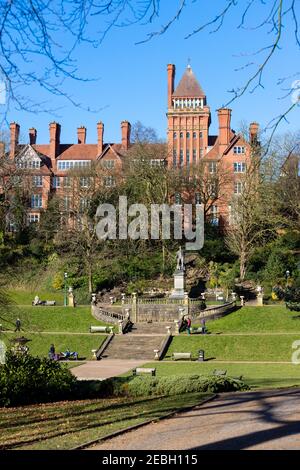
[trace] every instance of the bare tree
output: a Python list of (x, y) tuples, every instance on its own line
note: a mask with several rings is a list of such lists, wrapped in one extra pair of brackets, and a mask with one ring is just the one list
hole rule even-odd
[(263, 167), (260, 159), (253, 158), (252, 162), (248, 164), (247, 171), (241, 180), (242, 186), (242, 193), (234, 196), (231, 202), (231, 217), (225, 233), (225, 242), (230, 251), (239, 257), (240, 269), (240, 280), (244, 281), (249, 260), (255, 248), (263, 245), (269, 240), (276, 237), (277, 233), (277, 229), (281, 226), (282, 220), (278, 214), (278, 210), (275, 186), (268, 172), (269, 165)]

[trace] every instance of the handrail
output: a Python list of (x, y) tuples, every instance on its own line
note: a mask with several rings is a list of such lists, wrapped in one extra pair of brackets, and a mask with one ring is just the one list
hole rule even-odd
[(112, 340), (114, 336), (114, 333), (112, 333), (108, 335), (104, 341), (100, 346), (96, 352), (96, 356), (97, 360), (100, 360), (102, 355), (103, 355), (104, 351), (105, 351)]

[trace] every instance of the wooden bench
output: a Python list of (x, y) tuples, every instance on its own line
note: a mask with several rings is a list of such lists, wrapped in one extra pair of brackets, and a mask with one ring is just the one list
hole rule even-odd
[(226, 376), (227, 372), (227, 370), (220, 370), (216, 369), (213, 371), (213, 375), (216, 376)]
[(105, 333), (109, 332), (109, 328), (111, 327), (103, 326), (90, 326), (90, 333)]
[(133, 375), (137, 376), (138, 375), (147, 374), (151, 374), (151, 376), (155, 376), (156, 374), (156, 368), (134, 368), (133, 371)]
[(174, 352), (172, 355), (173, 360), (177, 360), (184, 359), (191, 360), (191, 352), (184, 352), (178, 353), (180, 352)]

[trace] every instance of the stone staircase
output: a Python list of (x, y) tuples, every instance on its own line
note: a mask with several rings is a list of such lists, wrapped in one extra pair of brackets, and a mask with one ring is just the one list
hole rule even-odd
[(158, 323), (158, 324), (136, 323), (131, 332), (124, 335), (115, 335), (108, 347), (104, 352), (102, 359), (108, 358), (111, 359), (121, 359), (154, 360), (154, 350), (159, 349), (167, 333), (167, 326), (174, 326), (170, 323)]

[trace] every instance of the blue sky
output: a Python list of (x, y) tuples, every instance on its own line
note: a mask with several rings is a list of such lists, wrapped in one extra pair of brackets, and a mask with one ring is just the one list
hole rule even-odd
[[(167, 75), (166, 68), (168, 63), (175, 63), (177, 84), (190, 58), (193, 70), (206, 93), (212, 114), (211, 135), (217, 131), (216, 109), (226, 103), (230, 98), (228, 91), (234, 87), (242, 85), (254, 68), (247, 68), (240, 71), (234, 71), (250, 60), (259, 62), (260, 56), (242, 58), (240, 54), (253, 52), (270, 43), (272, 38), (267, 33), (268, 29), (254, 31), (238, 29), (242, 9), (235, 8), (220, 30), (212, 35), (207, 29), (187, 40), (183, 38), (196, 27), (212, 12), (224, 4), (224, 0), (192, 2), (179, 20), (163, 35), (141, 45), (135, 45), (136, 42), (145, 38), (148, 32), (159, 30), (161, 26), (174, 13), (177, 0), (162, 0), (161, 5), (161, 16), (150, 25), (137, 25), (126, 28), (117, 28), (112, 30), (100, 47), (96, 49), (87, 44), (82, 44), (76, 51), (75, 57), (78, 64), (78, 73), (86, 77), (100, 77), (96, 82), (75, 82), (68, 80), (65, 85), (70, 94), (84, 105), (99, 110), (95, 113), (76, 108), (61, 98), (52, 96), (47, 97), (58, 110), (55, 116), (48, 113), (34, 114), (11, 109), (7, 119), (18, 122), (21, 126), (21, 136), (27, 139), (29, 126), (38, 129), (38, 143), (47, 143), (49, 138), (48, 123), (54, 119), (62, 124), (61, 141), (67, 143), (76, 142), (76, 128), (81, 125), (87, 126), (87, 142), (96, 142), (96, 121), (103, 120), (105, 127), (105, 141), (120, 142), (120, 121), (126, 119), (133, 123), (138, 120), (148, 126), (154, 127), (163, 139), (166, 134)], [(231, 104), (232, 111), (232, 128), (238, 129), (242, 120), (249, 122), (256, 120), (264, 126), (274, 117), (278, 115), (290, 105), (292, 98), (278, 99), (286, 93), (277, 84), (278, 78), (290, 76), (296, 72), (299, 61), (299, 52), (291, 28), (287, 22), (282, 48), (272, 59), (263, 79), (264, 89), (260, 88), (253, 93), (249, 93)], [(279, 132), (299, 129), (299, 106), (289, 116), (289, 123), (282, 123)], [(90, 35), (95, 34), (96, 29), (101, 28), (100, 17), (96, 17), (91, 22), (89, 29)], [(249, 16), (249, 23), (255, 25), (263, 11), (257, 9)], [(37, 99), (46, 97), (38, 89), (32, 87), (30, 93)], [(290, 87), (295, 78), (290, 77), (282, 88)], [(66, 38), (57, 36), (57, 41), (63, 43)]]

